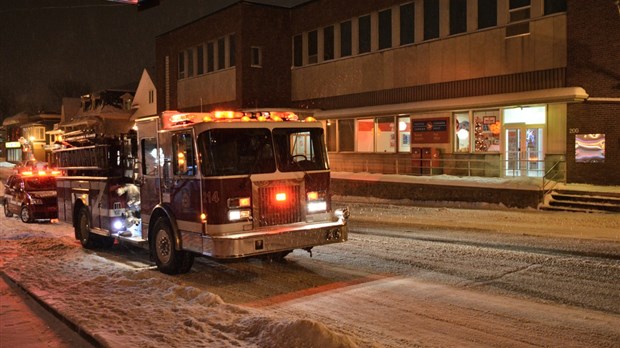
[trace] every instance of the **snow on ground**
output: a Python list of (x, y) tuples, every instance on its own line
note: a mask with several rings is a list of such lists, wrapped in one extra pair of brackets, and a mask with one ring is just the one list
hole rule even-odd
[(219, 296), (183, 284), (179, 278), (162, 274), (152, 267), (139, 262), (124, 261), (118, 262), (112, 258), (84, 250), (73, 237), (66, 224), (48, 224), (43, 228), (37, 224), (23, 224), (18, 219), (2, 217), (0, 237), (0, 269), (21, 285), (106, 346), (115, 347), (133, 346), (146, 347), (179, 346), (256, 347), (352, 347), (357, 345), (354, 337), (332, 331), (320, 322), (294, 317), (275, 317), (261, 310), (224, 303)]

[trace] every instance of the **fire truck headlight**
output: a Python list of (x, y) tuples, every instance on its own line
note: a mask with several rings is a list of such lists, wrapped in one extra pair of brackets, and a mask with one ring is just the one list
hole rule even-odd
[(309, 202), (307, 205), (307, 209), (309, 213), (322, 212), (326, 211), (327, 207), (327, 205), (325, 201), (312, 201), (314, 202)]
[(245, 219), (249, 219), (251, 217), (251, 213), (250, 210), (230, 210), (228, 213), (228, 217), (230, 221), (237, 221)]
[(124, 226), (123, 222), (119, 220), (117, 220), (113, 222), (113, 229), (117, 230), (121, 230)]

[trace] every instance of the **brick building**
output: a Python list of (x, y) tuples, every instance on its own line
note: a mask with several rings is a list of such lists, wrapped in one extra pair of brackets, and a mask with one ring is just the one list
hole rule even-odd
[(156, 81), (159, 110), (207, 111), (225, 108), (241, 109), (275, 107), (306, 109), (324, 122), (332, 170), (341, 171), (411, 174), (416, 175), (439, 174), (503, 177), (555, 175), (570, 182), (620, 186), (620, 112), (620, 70), (618, 66), (620, 19), (615, 1), (543, 0), (361, 0), (354, 1), (314, 0), (290, 9), (242, 1), (156, 38)]

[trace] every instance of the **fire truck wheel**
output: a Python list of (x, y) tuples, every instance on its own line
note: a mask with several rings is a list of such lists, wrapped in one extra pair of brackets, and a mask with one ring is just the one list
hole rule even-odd
[(3, 205), (5, 217), (12, 217), (13, 215), (13, 214), (10, 210), (9, 212), (8, 202), (5, 200)]
[(30, 223), (34, 221), (33, 216), (31, 210), (28, 206), (24, 205), (25, 206), (22, 206), (20, 213), (20, 217), (23, 223)]
[(88, 209), (82, 206), (78, 213), (77, 223), (75, 229), (75, 234), (77, 238), (79, 238), (80, 242), (84, 248), (91, 249), (95, 248), (97, 245), (96, 235), (92, 234), (90, 231), (90, 222)]
[(175, 248), (175, 239), (169, 223), (165, 218), (161, 218), (156, 221), (154, 232), (154, 237), (151, 245), (157, 267), (162, 273), (169, 274), (179, 274), (189, 272), (193, 264), (194, 256), (191, 252), (183, 251), (177, 251)]

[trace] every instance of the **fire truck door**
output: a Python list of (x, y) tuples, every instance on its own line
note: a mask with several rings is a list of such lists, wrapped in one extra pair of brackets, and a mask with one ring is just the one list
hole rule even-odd
[(157, 133), (158, 129), (158, 118), (150, 118), (138, 122), (138, 129), (137, 133), (139, 145), (138, 158), (139, 164), (137, 170), (137, 182), (140, 187), (141, 197), (140, 196), (141, 203), (140, 207), (142, 220), (142, 229), (144, 237), (144, 231), (148, 231), (148, 224), (152, 210), (161, 201), (160, 178), (160, 172), (163, 166), (163, 154), (158, 145)]
[(194, 141), (194, 135), (192, 129), (173, 133), (171, 138), (173, 154), (172, 159), (172, 181), (170, 191), (170, 206), (176, 218), (180, 230), (188, 232), (201, 232), (200, 216), (201, 212), (200, 195), (201, 190)]

